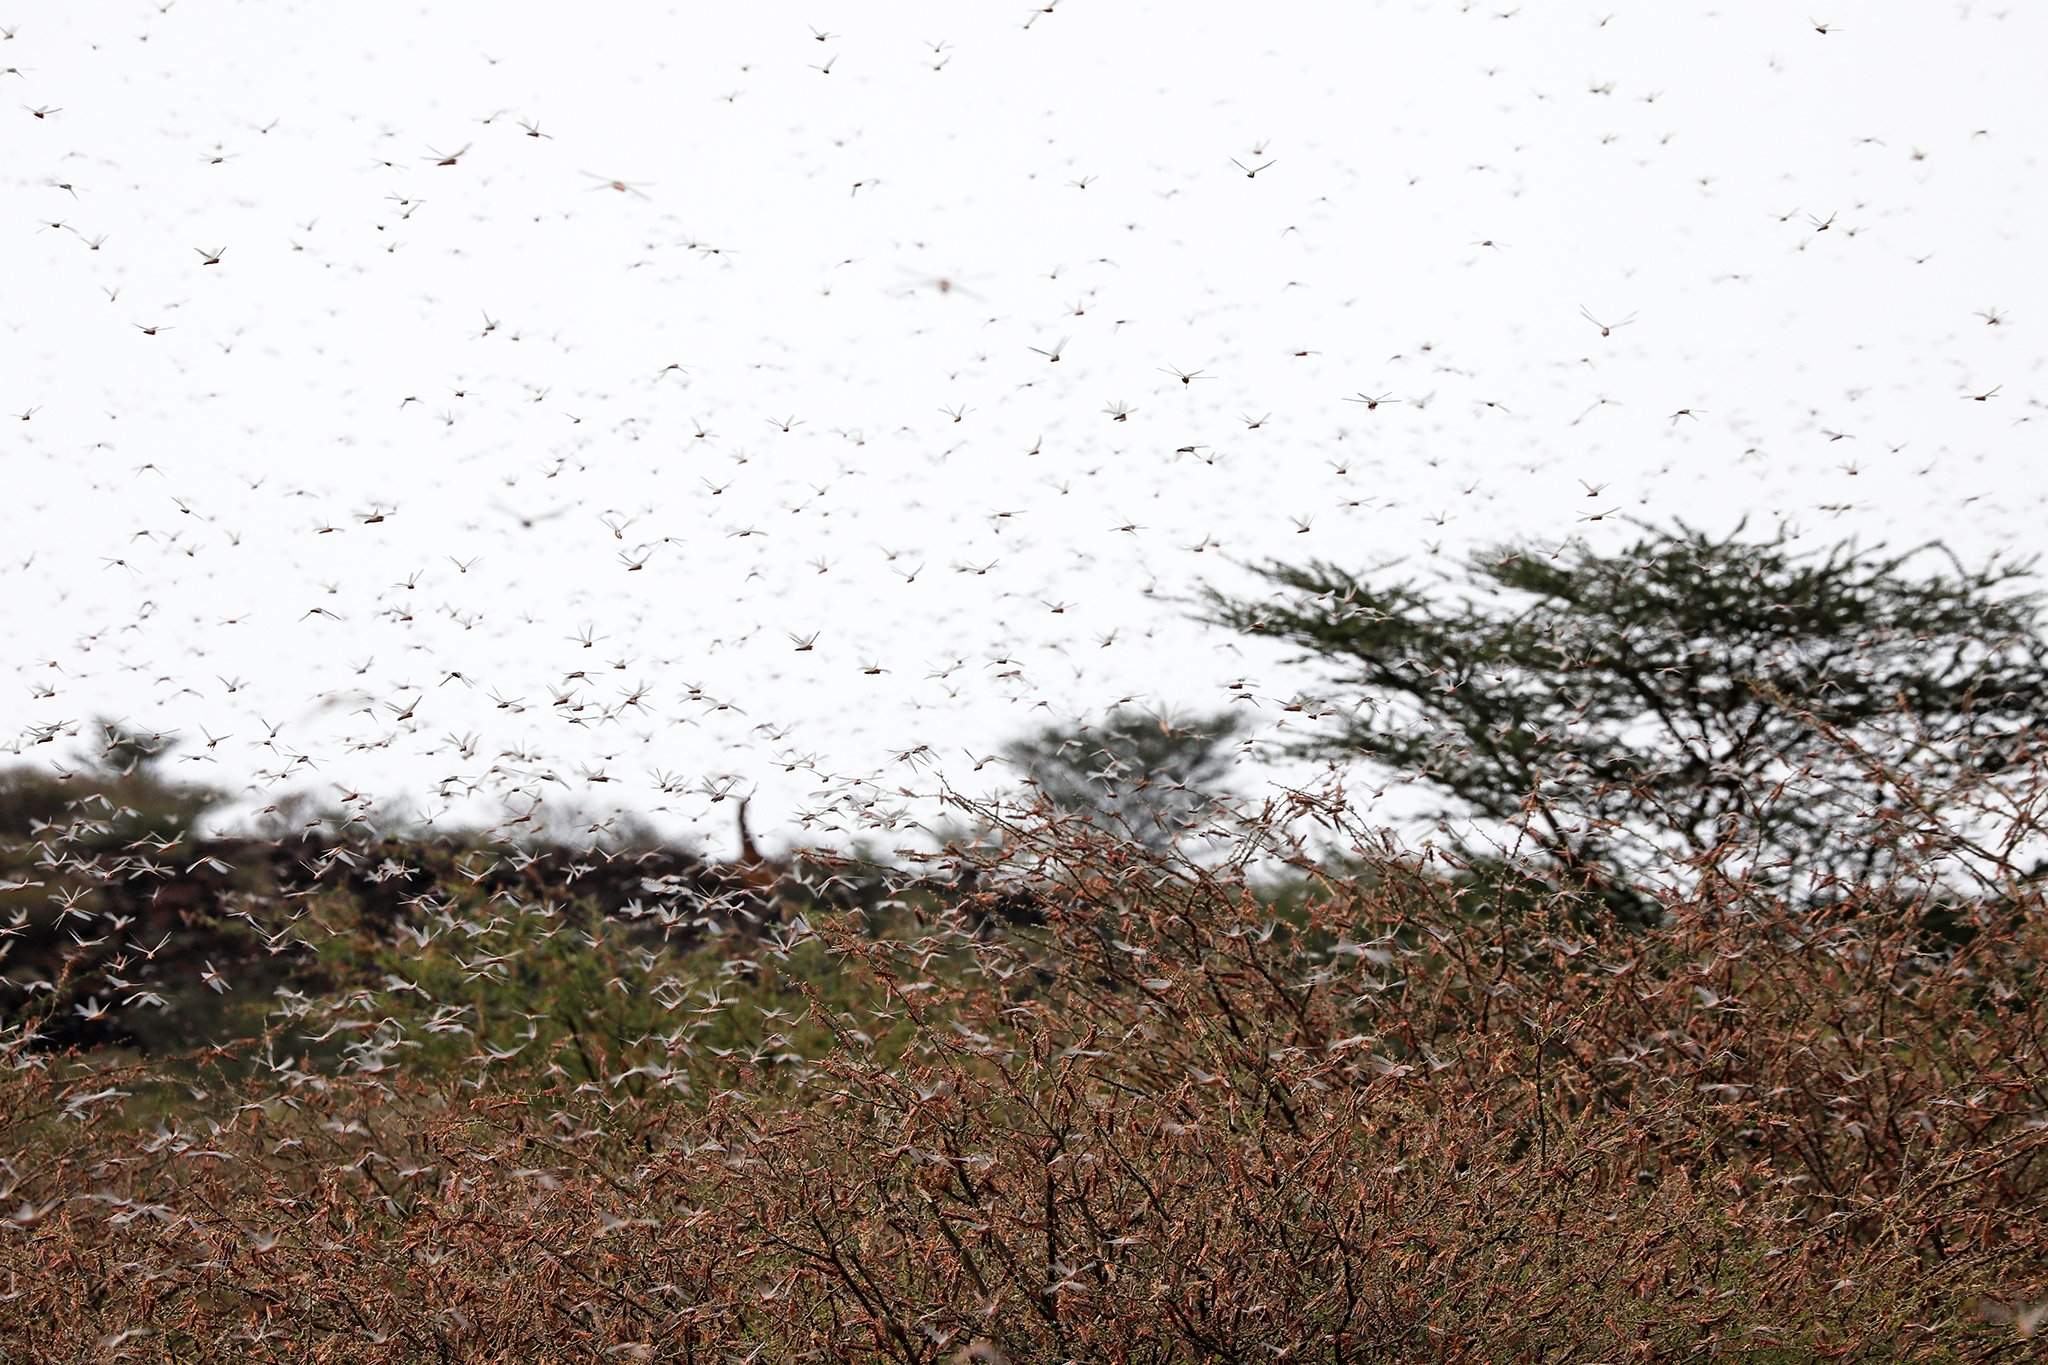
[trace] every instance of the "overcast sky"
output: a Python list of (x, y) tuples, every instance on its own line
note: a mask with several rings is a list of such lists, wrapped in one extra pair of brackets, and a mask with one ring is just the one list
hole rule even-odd
[(2041, 541), (2043, 404), (2044, 7), (1866, 2), (1814, 14), (1782, 5), (1058, 3), (653, 6), (177, 4), (24, 5), (0, 17), (0, 413), (0, 672), (20, 753), (60, 764), (99, 714), (179, 733), (189, 772), (270, 803), (291, 789), (443, 811), (468, 788), (659, 811), (674, 828), (730, 832), (715, 790), (758, 791), (757, 824), (785, 838), (831, 836), (944, 776), (976, 786), (975, 760), (1026, 729), (1117, 704), (1209, 710), (1244, 680), (1266, 725), (1317, 676), (1192, 620), (1184, 600), (1205, 582), (1247, 588), (1231, 561), (1311, 557), (1425, 570), (1499, 538), (1615, 543), (1622, 518), (1789, 521), (1816, 545), (1850, 535), (2028, 553)]

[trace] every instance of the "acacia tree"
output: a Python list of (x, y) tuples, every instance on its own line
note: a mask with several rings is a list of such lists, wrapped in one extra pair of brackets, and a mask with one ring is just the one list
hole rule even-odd
[[(1766, 540), (1711, 536), (1680, 523), (1610, 553), (1577, 541), (1559, 553), (1509, 544), (1470, 556), (1462, 585), (1374, 581), (1326, 562), (1260, 568), (1277, 592), (1249, 600), (1205, 590), (1208, 620), (1301, 645), (1362, 702), (1335, 731), (1301, 746), (1316, 757), (1359, 758), (1411, 775), (1440, 796), (1439, 815), (1494, 821), (1597, 884), (1631, 883), (1647, 851), (1766, 876), (1814, 897), (1890, 875), (1899, 860), (1888, 853), (1945, 812), (1934, 808), (2016, 766), (2035, 743), (2048, 694), (2038, 594), (2018, 589), (2033, 561), (1968, 567), (1937, 543), (1899, 553), (1847, 543), (1801, 553), (1783, 528)], [(1893, 840), (1837, 837), (1890, 822)], [(2002, 847), (2009, 856), (2030, 831), (2009, 827)]]
[(1099, 722), (1084, 722), (1071, 728), (1050, 727), (1005, 746), (1004, 756), (1055, 809), (1087, 817), (1105, 828), (1158, 850), (1168, 847), (1213, 809), (1222, 779), (1234, 762), (1233, 747), (1241, 728), (1237, 718), (1227, 712), (1184, 720), (1121, 707)]

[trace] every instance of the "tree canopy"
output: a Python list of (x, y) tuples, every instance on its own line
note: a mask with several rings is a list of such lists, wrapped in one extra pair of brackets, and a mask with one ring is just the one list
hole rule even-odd
[(1884, 841), (1835, 839), (1842, 821), (1864, 824), (2011, 768), (2034, 743), (2048, 697), (2038, 593), (2022, 589), (2033, 561), (1967, 566), (1938, 543), (1899, 552), (1847, 542), (1803, 552), (1783, 528), (1767, 539), (1745, 538), (1743, 526), (1719, 538), (1679, 523), (1611, 552), (1577, 541), (1556, 552), (1511, 543), (1471, 555), (1454, 590), (1408, 577), (1382, 582), (1327, 562), (1263, 565), (1274, 594), (1243, 600), (1210, 588), (1204, 604), (1210, 621), (1300, 645), (1360, 695), (1342, 725), (1299, 746), (1317, 757), (1358, 758), (1413, 776), (1442, 798), (1438, 812), (1509, 825), (1560, 864), (1595, 874), (1650, 846), (1709, 862), (1735, 856), (1750, 870), (1805, 877), (1811, 889), (1888, 875)]
[(1048, 727), (1005, 746), (1004, 755), (1056, 809), (1083, 816), (1152, 848), (1165, 848), (1200, 821), (1215, 801), (1222, 778), (1234, 762), (1233, 744), (1242, 729), (1236, 717), (1226, 712), (1185, 720), (1122, 707), (1101, 720), (1069, 727)]

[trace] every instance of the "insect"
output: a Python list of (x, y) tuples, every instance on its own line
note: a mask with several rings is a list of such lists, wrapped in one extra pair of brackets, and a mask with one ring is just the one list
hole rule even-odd
[(588, 188), (595, 190), (609, 189), (616, 192), (632, 194), (645, 200), (650, 197), (643, 192), (643, 187), (653, 182), (631, 182), (624, 180), (583, 171), (578, 173), (599, 182)]
[(557, 507), (540, 513), (528, 514), (520, 512), (501, 503), (494, 502), (493, 507), (517, 520), (523, 529), (531, 530), (541, 523), (564, 515), (570, 510), (567, 506)]
[(1240, 170), (1243, 171), (1247, 179), (1254, 179), (1261, 172), (1276, 164), (1277, 160), (1269, 160), (1256, 167), (1248, 167), (1242, 162), (1233, 157), (1230, 162)]
[(470, 151), (473, 144), (465, 144), (453, 153), (444, 153), (429, 147), (427, 159), (431, 161), (436, 165), (444, 167), (457, 165), (462, 157)]
[(1375, 410), (1383, 403), (1396, 403), (1401, 401), (1390, 394), (1385, 394), (1374, 396), (1361, 392), (1343, 401), (1363, 404), (1369, 410)]
[(2014, 1327), (2017, 1336), (2024, 1340), (2034, 1336), (2044, 1320), (2048, 1320), (2048, 1301), (2028, 1305), (2016, 1302), (2008, 1305), (1987, 1300), (1978, 1307), (1978, 1315), (1987, 1321), (2009, 1323)]
[(958, 295), (979, 300), (982, 296), (961, 284), (956, 273), (930, 274), (899, 265), (897, 269), (903, 274), (913, 278), (895, 292), (897, 297), (922, 289), (931, 289), (943, 296)]
[(1189, 385), (1196, 379), (1214, 378), (1201, 369), (1191, 372), (1183, 371), (1175, 367), (1162, 367), (1160, 372), (1175, 377), (1184, 385)]
[(1577, 426), (1593, 413), (1603, 407), (1608, 406), (1622, 406), (1618, 400), (1613, 400), (1603, 395), (1599, 395), (1594, 402), (1586, 407), (1569, 425)]
[(1057, 363), (1060, 359), (1070, 337), (1063, 337), (1055, 347), (1049, 350), (1033, 346), (1028, 349), (1047, 358), (1051, 363)]
[(1583, 304), (1580, 310), (1581, 316), (1598, 328), (1603, 337), (1611, 336), (1612, 331), (1631, 324), (1636, 318), (1636, 314), (1632, 312), (1626, 317), (1611, 324), (1603, 322), (1593, 315)]
[(196, 253), (202, 255), (202, 265), (207, 266), (216, 266), (220, 264), (225, 252), (225, 248), (210, 250), (194, 248)]
[(1105, 407), (1104, 411), (1113, 421), (1124, 422), (1137, 410), (1121, 402), (1113, 402)]

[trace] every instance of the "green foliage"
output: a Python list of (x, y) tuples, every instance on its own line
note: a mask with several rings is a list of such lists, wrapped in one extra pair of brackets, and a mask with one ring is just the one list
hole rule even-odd
[[(479, 1069), (501, 1081), (555, 1077), (572, 1084), (634, 1084), (636, 1094), (655, 1086), (698, 1102), (749, 1066), (765, 1073), (827, 1047), (830, 1032), (809, 1014), (813, 1003), (874, 1023), (869, 1035), (884, 1054), (901, 1045), (900, 1030), (881, 1017), (887, 995), (869, 974), (837, 965), (815, 939), (776, 948), (772, 939), (684, 932), (612, 913), (585, 897), (527, 903), (512, 912), (495, 897), (443, 883), (443, 894), (394, 923), (380, 924), (345, 889), (322, 893), (297, 929), (317, 955), (318, 994), (283, 991), (273, 1010), (308, 1047), (307, 1058), (373, 1073), (399, 1069), (419, 1079), (453, 1078)], [(362, 1028), (364, 1010), (375, 1012), (376, 1027)]]
[(200, 816), (223, 799), (220, 792), (206, 785), (179, 781), (169, 772), (168, 761), (175, 743), (173, 737), (131, 730), (118, 722), (95, 722), (96, 741), (85, 748), (77, 766), (0, 768), (0, 840), (28, 840), (40, 827), (78, 821), (75, 835), (97, 846), (111, 846), (112, 841), (179, 836), (194, 829)]
[[(1897, 839), (1843, 839), (1843, 827), (1870, 828), (1890, 813), (2012, 768), (2032, 747), (2048, 694), (2038, 595), (2014, 590), (2032, 564), (1966, 567), (1937, 545), (1896, 554), (1845, 543), (1818, 553), (1798, 553), (1785, 530), (1768, 539), (1716, 538), (1681, 524), (1608, 554), (1578, 541), (1555, 554), (1510, 544), (1471, 557), (1461, 593), (1445, 593), (1411, 578), (1379, 584), (1330, 563), (1264, 566), (1274, 597), (1242, 600), (1209, 591), (1209, 620), (1302, 646), (1365, 701), (1334, 733), (1301, 746), (1318, 757), (1365, 758), (1440, 795), (1439, 816), (1478, 817), (1527, 840), (1582, 884), (1611, 888), (1667, 853), (1760, 876), (1799, 877), (1811, 899), (1888, 877), (1903, 865)], [(1468, 851), (1475, 862), (1498, 855), (1481, 837)]]

